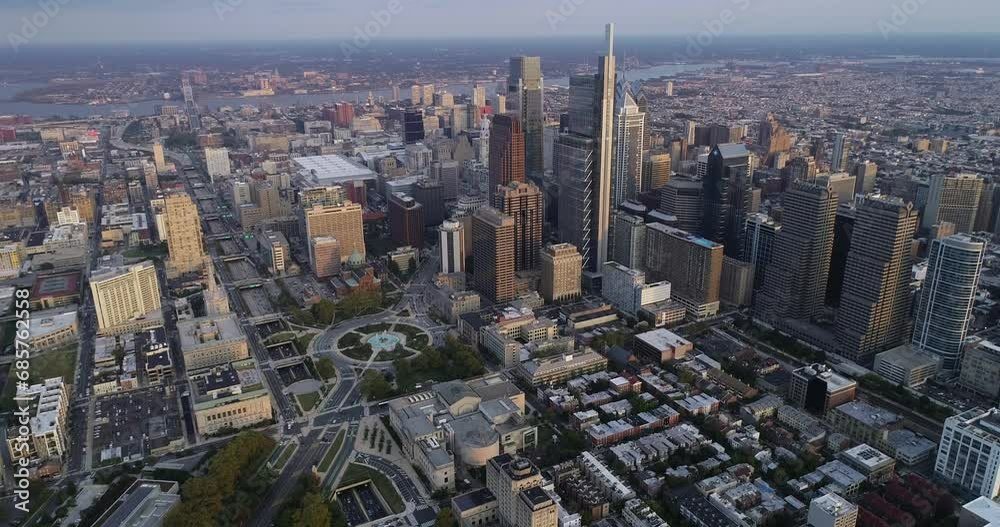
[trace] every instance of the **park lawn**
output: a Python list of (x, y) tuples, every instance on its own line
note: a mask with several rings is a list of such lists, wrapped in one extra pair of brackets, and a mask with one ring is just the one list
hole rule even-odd
[(315, 338), (316, 334), (312, 333), (307, 333), (297, 338), (295, 342), (297, 348), (300, 354), (306, 354), (311, 341)]
[(127, 258), (162, 258), (168, 256), (168, 250), (165, 244), (159, 244), (161, 245), (139, 247), (130, 249), (124, 252), (124, 256)]
[(368, 361), (371, 357), (371, 353), (364, 347), (354, 347), (341, 351), (344, 355), (353, 359), (361, 361)]
[(305, 394), (297, 395), (296, 397), (300, 406), (305, 413), (316, 407), (321, 398), (320, 392), (311, 392)]
[[(61, 348), (38, 353), (33, 353), (29, 360), (29, 371), (30, 377), (29, 384), (37, 383), (49, 378), (62, 377), (65, 383), (69, 384), (74, 382), (78, 349), (74, 348)], [(15, 376), (16, 370), (12, 367), (3, 391), (2, 400), (6, 402), (11, 402), (16, 393), (17, 378)]]
[(298, 446), (294, 443), (289, 443), (284, 449), (279, 457), (274, 464), (274, 468), (279, 471), (283, 468), (290, 458), (294, 453)]
[(389, 479), (383, 474), (363, 465), (351, 463), (345, 472), (343, 477), (339, 483), (339, 487), (347, 486), (367, 480), (371, 480), (373, 485), (377, 490), (391, 510), (392, 514), (397, 514), (405, 511), (405, 505), (402, 499)]
[(318, 468), (319, 472), (324, 473), (328, 471), (340, 450), (343, 444), (345, 436), (345, 431), (341, 430), (336, 437), (333, 443), (324, 456)]

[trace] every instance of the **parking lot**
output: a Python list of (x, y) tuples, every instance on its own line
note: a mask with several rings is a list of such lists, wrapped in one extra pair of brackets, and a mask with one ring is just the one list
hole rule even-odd
[(250, 311), (252, 317), (262, 316), (274, 313), (273, 307), (264, 289), (260, 288), (253, 288), (240, 290), (240, 295)]
[(181, 419), (173, 389), (158, 386), (100, 397), (95, 404), (92, 453), (94, 465), (117, 458), (124, 460), (144, 458), (153, 450), (163, 448), (176, 441), (183, 441)]

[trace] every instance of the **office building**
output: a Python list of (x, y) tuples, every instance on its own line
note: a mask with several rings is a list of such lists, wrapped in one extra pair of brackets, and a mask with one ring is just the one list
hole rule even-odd
[(246, 428), (273, 419), (271, 399), (264, 385), (261, 372), (256, 368), (253, 360), (244, 360), (220, 366), (208, 371), (192, 375), (190, 381), (192, 386), (194, 418), (196, 429), (203, 438), (228, 431)]
[(935, 224), (942, 222), (950, 222), (955, 224), (956, 233), (969, 233), (973, 230), (980, 200), (985, 184), (981, 177), (971, 174), (953, 174), (949, 175), (935, 175), (930, 178), (929, 192), (921, 224), (922, 229), (929, 229)]
[(727, 256), (738, 257), (742, 244), (742, 234), (746, 217), (756, 211), (752, 210), (753, 188), (753, 167), (749, 152), (743, 144), (717, 144), (711, 151), (708, 157), (708, 168), (707, 175), (703, 182), (704, 215), (702, 225), (702, 234), (705, 238), (724, 245)]
[(466, 268), (465, 263), (465, 232), (460, 223), (449, 220), (442, 223), (438, 229), (439, 235), (439, 248), (441, 260), (441, 273), (445, 274), (464, 273)]
[(808, 527), (855, 527), (858, 516), (858, 506), (833, 493), (829, 493), (814, 499), (810, 502), (808, 516)]
[(288, 270), (288, 266), (291, 262), (291, 254), (289, 244), (283, 233), (279, 231), (260, 231), (255, 236), (260, 259), (265, 265), (272, 276), (282, 276), (286, 274)]
[(427, 179), (421, 179), (413, 186), (412, 197), (423, 207), (424, 223), (425, 227), (437, 227), (444, 221), (446, 212), (444, 200), (444, 187), (440, 182)]
[(645, 272), (612, 261), (605, 264), (602, 275), (602, 296), (619, 310), (633, 317), (637, 316), (640, 309), (648, 305), (671, 300), (671, 284), (667, 282), (647, 283)]
[(808, 365), (793, 371), (789, 387), (788, 400), (790, 404), (816, 414), (824, 414), (833, 408), (854, 400), (857, 389), (857, 383), (833, 371), (824, 365), (818, 364)]
[(351, 260), (364, 263), (366, 253), (363, 230), (362, 213), (362, 207), (358, 204), (347, 202), (342, 205), (317, 205), (302, 210), (305, 238), (309, 240), (322, 237), (334, 237), (340, 244), (340, 255), (341, 263)]
[(645, 222), (641, 217), (617, 211), (614, 215), (614, 231), (612, 256), (613, 260), (627, 267), (639, 269), (644, 267), (646, 228)]
[(720, 293), (721, 303), (732, 306), (745, 307), (751, 305), (753, 293), (754, 271), (752, 264), (726, 256), (724, 257), (721, 278)]
[(593, 271), (596, 260), (595, 219), (594, 201), (597, 189), (594, 178), (596, 158), (595, 143), (592, 138), (570, 133), (560, 135), (554, 146), (554, 164), (559, 187), (558, 222), (560, 239), (577, 247), (583, 259), (583, 266), (586, 271)]
[(216, 177), (228, 177), (232, 172), (229, 155), (229, 150), (226, 148), (205, 148), (204, 153), (206, 161), (208, 175), (214, 181)]
[(342, 101), (335, 104), (334, 108), (335, 116), (334, 125), (339, 128), (350, 128), (355, 116), (355, 110), (354, 105), (348, 102)]
[(651, 151), (646, 157), (644, 169), (643, 173), (645, 181), (643, 186), (643, 190), (655, 190), (660, 189), (667, 185), (671, 178), (672, 164), (673, 159), (670, 153), (665, 151)]
[(169, 259), (168, 264), (168, 276), (177, 276), (201, 271), (205, 263), (205, 256), (202, 240), (202, 228), (197, 206), (188, 194), (180, 192), (168, 194), (164, 199), (165, 213)]
[(198, 318), (178, 322), (177, 327), (186, 370), (191, 371), (222, 365), (249, 358), (249, 351), (247, 339), (235, 314), (221, 316)]
[(815, 179), (819, 185), (828, 185), (838, 196), (838, 204), (848, 204), (854, 202), (854, 191), (856, 187), (856, 180), (855, 176), (844, 173), (836, 173), (819, 176)]
[(316, 278), (321, 279), (329, 278), (338, 275), (341, 270), (341, 247), (339, 242), (335, 237), (329, 236), (320, 236), (309, 239), (309, 247), (310, 265)]
[(495, 188), (494, 207), (504, 214), (513, 218), (515, 222), (515, 268), (517, 272), (536, 269), (540, 266), (540, 253), (542, 246), (542, 235), (544, 219), (544, 198), (541, 189), (532, 183), (510, 182), (509, 184)]
[(546, 246), (540, 255), (542, 274), (540, 294), (547, 303), (557, 303), (579, 299), (582, 295), (581, 280), (582, 256), (574, 245), (565, 243)]
[(489, 184), (489, 194), (491, 201), (495, 197), (498, 187), (505, 187), (512, 182), (525, 182), (525, 153), (524, 149), (525, 139), (521, 121), (518, 117), (507, 115), (496, 115), (490, 131)]
[(837, 210), (834, 226), (833, 246), (830, 261), (829, 277), (827, 283), (825, 302), (828, 306), (839, 307), (841, 298), (853, 233), (857, 215), (857, 210), (854, 203), (840, 205)]
[(393, 193), (390, 197), (388, 211), (390, 234), (393, 241), (399, 245), (423, 248), (424, 218), (423, 206), (410, 196), (400, 193)]
[(936, 475), (960, 487), (967, 492), (990, 499), (996, 499), (1000, 494), (1000, 410), (994, 407), (988, 410), (981, 408), (972, 409), (946, 419), (939, 444), (934, 471)]
[(900, 428), (902, 424), (902, 418), (894, 412), (862, 401), (857, 400), (834, 407), (827, 416), (829, 422), (837, 432), (846, 435), (856, 442), (869, 444), (879, 449), (888, 450), (888, 442), (889, 432)]
[(425, 138), (424, 121), (424, 113), (422, 109), (416, 108), (412, 108), (405, 111), (403, 117), (403, 125), (404, 139), (406, 144), (415, 144), (421, 142)]
[(964, 233), (933, 240), (930, 248), (927, 271), (915, 317), (912, 341), (914, 345), (941, 358), (943, 371), (956, 371), (961, 363), (961, 355), (971, 319), (987, 244), (986, 240), (975, 238)]
[(502, 525), (517, 527), (526, 527), (531, 524), (524, 524), (518, 523), (519, 509), (524, 506), (520, 501), (520, 496), (522, 492), (541, 487), (543, 479), (539, 471), (529, 460), (522, 458), (516, 458), (508, 454), (503, 454), (489, 460), (486, 467), (486, 475), (487, 489), (497, 498), (500, 521)]
[(644, 161), (643, 157), (646, 140), (646, 114), (639, 109), (629, 83), (622, 79), (617, 82), (615, 99), (614, 122), (614, 148), (612, 170), (612, 186), (611, 209), (615, 210), (625, 201), (634, 199), (645, 188), (643, 175)]
[(659, 211), (677, 218), (676, 227), (689, 232), (696, 232), (700, 230), (703, 222), (703, 184), (699, 181), (683, 177), (670, 178), (661, 193), (661, 199)]
[(834, 140), (831, 162), (831, 172), (842, 172), (848, 170), (848, 163), (850, 152), (850, 143), (848, 137), (844, 134), (838, 133)]
[(911, 243), (918, 224), (918, 211), (910, 204), (898, 199), (885, 199), (869, 197), (858, 203), (856, 222), (848, 256), (843, 289), (836, 321), (836, 333), (838, 349), (844, 356), (861, 364), (871, 364), (875, 354), (899, 345), (906, 341), (911, 305), (909, 285), (911, 276)]
[(877, 164), (869, 160), (865, 160), (856, 164), (854, 168), (855, 184), (855, 189), (854, 194), (866, 195), (874, 191), (878, 170)]
[(748, 216), (744, 230), (744, 241), (741, 253), (741, 259), (753, 267), (754, 291), (758, 291), (763, 287), (768, 268), (771, 264), (773, 252), (778, 233), (781, 229), (781, 225), (776, 222), (769, 216), (763, 213), (756, 213)]
[(682, 360), (695, 349), (693, 343), (670, 331), (661, 328), (639, 334), (634, 337), (634, 353), (641, 360), (650, 362), (657, 365), (664, 364), (673, 360)]
[(128, 325), (153, 313), (159, 314), (161, 307), (161, 293), (156, 269), (152, 262), (146, 261), (126, 267), (117, 267), (101, 269), (93, 273), (90, 278), (90, 284), (99, 331), (103, 334), (115, 332), (117, 328)]
[(511, 301), (516, 295), (514, 279), (515, 273), (515, 219), (490, 207), (483, 207), (476, 211), (472, 220), (473, 266), (473, 287), (482, 294), (495, 302)]
[(786, 318), (808, 320), (820, 313), (823, 308), (833, 242), (834, 224), (837, 206), (837, 195), (828, 187), (806, 182), (796, 181), (790, 190), (784, 193), (782, 223), (781, 230), (777, 233), (766, 278), (757, 303), (757, 315), (774, 322)]
[[(545, 169), (544, 158), (544, 82), (539, 57), (511, 56), (506, 98), (507, 110), (517, 117), (523, 125), (524, 133), (524, 173), (539, 185)], [(496, 112), (500, 114), (507, 112)]]
[(166, 173), (168, 171), (168, 167), (166, 163), (164, 147), (161, 142), (154, 142), (153, 147), (154, 164), (157, 171), (162, 174)]
[(658, 223), (647, 225), (645, 268), (648, 278), (655, 281), (668, 281), (671, 285), (673, 298), (688, 309), (689, 317), (699, 320), (715, 315), (719, 311), (721, 278), (723, 262), (723, 246), (681, 230)]

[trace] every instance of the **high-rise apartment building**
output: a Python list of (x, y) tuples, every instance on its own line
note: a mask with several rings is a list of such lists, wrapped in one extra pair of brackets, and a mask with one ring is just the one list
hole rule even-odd
[(542, 246), (542, 229), (544, 221), (544, 199), (541, 189), (531, 183), (513, 182), (497, 188), (494, 197), (494, 208), (515, 219), (515, 271), (521, 271), (537, 269), (540, 263), (540, 253)]
[(335, 237), (329, 236), (321, 236), (309, 239), (310, 262), (314, 275), (319, 279), (329, 278), (340, 273), (341, 269), (341, 246), (339, 241)]
[(753, 168), (749, 152), (744, 145), (735, 143), (715, 145), (708, 156), (708, 172), (703, 182), (704, 190), (704, 217), (702, 227), (702, 233), (705, 238), (723, 244), (727, 256), (739, 256), (742, 244), (742, 232), (746, 216), (756, 211), (752, 210), (753, 190), (752, 186)]
[(875, 354), (902, 344), (906, 340), (911, 305), (909, 286), (911, 274), (911, 244), (918, 224), (918, 211), (910, 204), (897, 199), (869, 198), (858, 203), (855, 226), (848, 256), (843, 289), (836, 321), (836, 333), (839, 350), (844, 356), (861, 364), (870, 364)]
[(647, 224), (645, 269), (648, 279), (655, 281), (667, 281), (671, 283), (673, 297), (688, 310), (689, 318), (702, 319), (715, 315), (719, 310), (722, 266), (724, 254), (722, 245), (675, 228), (658, 223)]
[(928, 229), (935, 224), (942, 222), (950, 222), (954, 224), (957, 233), (968, 233), (973, 231), (981, 195), (984, 190), (985, 184), (982, 178), (972, 174), (932, 175), (930, 182), (928, 198), (921, 224), (921, 228)]
[(781, 228), (775, 238), (770, 264), (766, 271), (766, 277), (757, 304), (758, 316), (773, 321), (787, 318), (808, 320), (820, 313), (824, 304), (833, 241), (834, 225), (837, 207), (837, 196), (829, 187), (796, 180), (790, 190), (786, 191), (782, 201), (784, 209)]
[(90, 277), (90, 284), (99, 331), (105, 333), (161, 309), (161, 296), (156, 268), (151, 262), (146, 261), (126, 267), (116, 267), (99, 270)]
[(508, 78), (507, 99), (508, 111), (517, 116), (523, 125), (524, 133), (524, 173), (539, 185), (544, 172), (544, 82), (539, 57), (518, 56), (510, 58), (510, 73)]
[(496, 115), (493, 120), (490, 135), (489, 195), (492, 200), (500, 186), (505, 186), (512, 182), (525, 182), (525, 137), (521, 122), (518, 117), (509, 115)]
[(508, 527), (556, 527), (558, 523), (557, 507), (542, 489), (543, 479), (538, 469), (527, 459), (513, 457), (509, 454), (503, 454), (489, 460), (486, 469), (486, 479), (487, 487), (496, 498), (501, 524)]
[(438, 229), (440, 238), (439, 243), (439, 247), (441, 258), (441, 272), (445, 274), (461, 273), (465, 273), (465, 251), (464, 247), (465, 243), (464, 239), (465, 233), (461, 224), (457, 222), (448, 220), (442, 223)]
[(343, 205), (318, 205), (302, 210), (305, 239), (310, 240), (320, 237), (334, 237), (339, 241), (341, 264), (354, 258), (355, 261), (364, 262), (366, 254), (362, 217), (362, 209), (360, 205), (346, 201)]
[(644, 160), (643, 156), (646, 139), (646, 114), (639, 109), (628, 83), (620, 79), (616, 89), (614, 121), (614, 150), (612, 172), (612, 187), (611, 208), (615, 211), (623, 202), (633, 199), (644, 190), (643, 179)]
[(934, 474), (971, 493), (991, 499), (996, 499), (1000, 494), (1000, 410), (994, 407), (988, 410), (981, 408), (972, 409), (946, 419), (942, 433), (935, 462)]
[(204, 151), (208, 175), (213, 181), (217, 177), (225, 177), (230, 175), (232, 171), (228, 148), (205, 148)]
[(391, 239), (401, 246), (410, 246), (418, 249), (423, 247), (424, 219), (424, 210), (422, 205), (410, 196), (400, 193), (394, 193), (389, 197), (388, 215)]
[(942, 369), (948, 371), (957, 370), (961, 363), (961, 356), (972, 314), (987, 242), (964, 234), (958, 234), (933, 241), (929, 252), (927, 273), (916, 314), (912, 339), (914, 345), (939, 357)]
[(169, 257), (168, 268), (168, 275), (177, 276), (195, 272), (200, 272), (205, 264), (205, 256), (202, 237), (202, 228), (196, 204), (187, 193), (175, 192), (164, 197), (165, 217)]
[(581, 280), (582, 256), (574, 245), (565, 243), (546, 246), (541, 253), (541, 266), (542, 270), (541, 289), (540, 293), (544, 300), (550, 303), (555, 303), (578, 299), (582, 295)]
[(513, 299), (516, 294), (514, 279), (515, 275), (515, 220), (491, 207), (482, 207), (475, 212), (472, 219), (473, 264), (473, 282), (476, 290), (497, 303)]

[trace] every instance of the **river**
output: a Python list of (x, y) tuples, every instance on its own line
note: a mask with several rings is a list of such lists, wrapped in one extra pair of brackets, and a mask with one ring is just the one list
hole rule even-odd
[[(108, 104), (94, 105), (37, 103), (12, 100), (16, 94), (39, 86), (39, 84), (23, 85), (0, 85), (0, 115), (25, 115), (37, 118), (46, 118), (58, 115), (62, 117), (111, 115), (112, 111), (126, 109), (133, 115), (153, 115), (156, 106), (166, 104), (183, 104), (178, 100), (150, 100), (127, 104)], [(257, 97), (207, 96), (197, 99), (198, 104), (214, 110), (222, 106), (258, 105), (266, 103), (273, 106), (314, 105), (339, 101), (365, 100), (369, 91), (301, 94), (287, 94)], [(682, 73), (718, 67), (718, 64), (685, 64), (681, 65), (663, 65), (629, 71), (626, 75), (629, 80), (646, 80), (672, 76)], [(450, 93), (468, 95), (471, 91), (472, 83), (447, 84), (446, 88)], [(565, 77), (545, 80), (546, 86), (568, 86), (569, 79)], [(375, 96), (392, 97), (391, 89), (371, 90)], [(401, 97), (409, 97), (409, 87), (400, 89)]]

